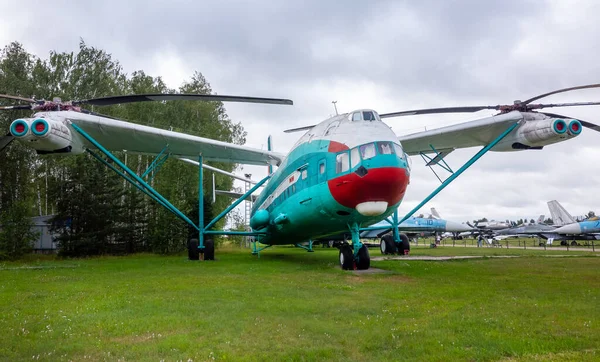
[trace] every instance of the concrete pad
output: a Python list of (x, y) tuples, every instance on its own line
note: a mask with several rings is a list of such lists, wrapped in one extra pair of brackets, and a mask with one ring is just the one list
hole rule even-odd
[(391, 273), (391, 271), (375, 268), (370, 268), (366, 270), (353, 270), (352, 272), (356, 275), (375, 274), (380, 274)]
[(394, 260), (415, 261), (413, 260), (422, 261), (437, 261), (458, 260), (465, 259), (490, 258), (517, 258), (521, 256), (382, 256), (380, 257), (374, 257), (370, 259), (373, 261)]

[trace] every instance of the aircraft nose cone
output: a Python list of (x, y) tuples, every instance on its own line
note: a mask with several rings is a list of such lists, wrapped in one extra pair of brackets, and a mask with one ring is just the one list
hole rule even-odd
[[(379, 210), (385, 202), (387, 207), (397, 204), (403, 197), (407, 187), (409, 179), (409, 175), (406, 169), (399, 167), (382, 167), (369, 169), (359, 168), (355, 171), (328, 181), (328, 186), (332, 196), (340, 204), (349, 208), (355, 208), (362, 214), (361, 210), (370, 214)], [(367, 205), (377, 205), (376, 210)], [(356, 207), (362, 203), (364, 207), (360, 205), (361, 211)]]
[(470, 231), (473, 229), (466, 224), (462, 224), (457, 222), (447, 221), (446, 224), (446, 231), (449, 232), (461, 232)]
[(580, 234), (581, 232), (581, 228), (579, 224), (577, 223), (572, 223), (574, 224), (569, 224), (556, 229), (555, 232), (561, 234)]

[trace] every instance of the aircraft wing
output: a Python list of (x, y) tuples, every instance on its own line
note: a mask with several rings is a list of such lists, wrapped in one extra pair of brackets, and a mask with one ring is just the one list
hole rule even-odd
[[(207, 160), (244, 164), (263, 165), (271, 164), (279, 165), (285, 156), (279, 153), (250, 147), (157, 128), (94, 115), (68, 111), (48, 113), (49, 117), (57, 113), (79, 127), (110, 151), (121, 151), (125, 150), (132, 153), (151, 154), (159, 154), (167, 144), (169, 146), (167, 152), (176, 157), (188, 157), (196, 160), (200, 154)], [(80, 137), (86, 147), (95, 148), (82, 137)], [(73, 134), (79, 135), (75, 130), (71, 130)]]
[(399, 137), (399, 139), (405, 152), (409, 155), (416, 155), (420, 153), (433, 153), (432, 146), (439, 152), (445, 151), (446, 154), (455, 149), (472, 147), (477, 146), (486, 146), (505, 131), (513, 124), (523, 119), (523, 115), (520, 112), (515, 111), (508, 113), (499, 115), (431, 130), (411, 134)]

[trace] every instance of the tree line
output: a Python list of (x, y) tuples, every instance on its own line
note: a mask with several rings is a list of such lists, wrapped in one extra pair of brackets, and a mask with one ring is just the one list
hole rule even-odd
[[(60, 253), (66, 256), (80, 256), (139, 252), (172, 253), (182, 250), (191, 231), (186, 224), (132, 186), (87, 153), (73, 156), (37, 155), (35, 151), (17, 142), (12, 142), (0, 155), (0, 259), (15, 259), (30, 251), (32, 241), (36, 236), (30, 230), (32, 215), (55, 215), (50, 228), (57, 236)], [(51, 52), (47, 58), (41, 58), (26, 51), (20, 43), (14, 42), (4, 47), (0, 53), (0, 93), (49, 100), (59, 96), (62, 100), (85, 99), (113, 95), (151, 93), (187, 93), (212, 94), (211, 86), (200, 72), (196, 72), (177, 89), (168, 88), (160, 77), (153, 77), (141, 70), (126, 74), (119, 62), (104, 50), (89, 46), (82, 39), (76, 52)], [(96, 108), (90, 110), (128, 121), (244, 145), (246, 134), (240, 122), (232, 122), (221, 102), (197, 102), (174, 101), (170, 102), (147, 102)], [(168, 159), (149, 184), (192, 220), (198, 220), (198, 170), (196, 166), (187, 164), (175, 159)], [(140, 176), (154, 159), (150, 156), (114, 152), (131, 169)], [(31, 111), (13, 110), (0, 112), (0, 136), (5, 136), (13, 119), (31, 116)], [(206, 220), (225, 209), (231, 200), (220, 198), (214, 203), (203, 194)], [(229, 177), (216, 173), (216, 188), (230, 190), (233, 182)], [(204, 190), (212, 190), (212, 173), (205, 170)], [(232, 172), (235, 165), (228, 163), (207, 162), (211, 165)], [(216, 228), (224, 227), (225, 219), (216, 224)], [(0, 105), (14, 104), (2, 98)]]

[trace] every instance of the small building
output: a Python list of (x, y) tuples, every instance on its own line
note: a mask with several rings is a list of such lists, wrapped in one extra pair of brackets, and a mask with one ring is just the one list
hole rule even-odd
[(49, 222), (55, 215), (46, 215), (44, 216), (37, 216), (32, 218), (32, 226), (31, 230), (36, 233), (37, 237), (32, 243), (33, 251), (35, 253), (44, 253), (42, 254), (57, 253), (57, 243), (54, 238), (50, 231), (50, 226)]

